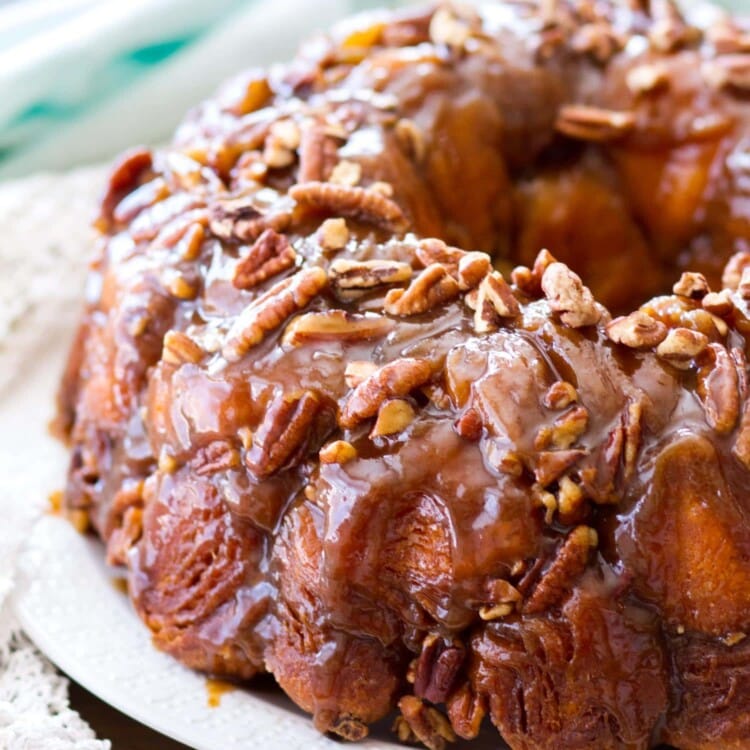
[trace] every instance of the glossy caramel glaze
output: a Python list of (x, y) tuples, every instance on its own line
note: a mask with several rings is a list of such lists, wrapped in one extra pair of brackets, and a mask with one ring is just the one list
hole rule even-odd
[(133, 149), (114, 167), (99, 216), (100, 247), (88, 280), (87, 305), (61, 387), (58, 426), (73, 450), (64, 506), (80, 527), (87, 523), (105, 540), (110, 562), (128, 565), (129, 594), (158, 645), (192, 667), (238, 681), (268, 670), (321, 729), (354, 740), (398, 707), (397, 737), (440, 749), (456, 735), (473, 739), (486, 715), (513, 750), (551, 748), (750, 748), (750, 536), (750, 405), (746, 359), (750, 279), (750, 27), (708, 8), (686, 19), (666, 0), (619, 2), (491, 3), (475, 11), (450, 7), (358, 19), (307, 45), (291, 64), (240, 76), (190, 115), (166, 150)]

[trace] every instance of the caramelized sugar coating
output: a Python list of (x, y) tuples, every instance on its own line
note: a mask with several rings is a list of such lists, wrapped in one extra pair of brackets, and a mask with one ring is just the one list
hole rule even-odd
[(495, 3), (474, 11), (450, 7), (360, 20), (310, 44), (288, 66), (243, 74), (192, 113), (165, 151), (132, 150), (114, 168), (97, 223), (102, 236), (87, 291), (87, 306), (61, 386), (59, 428), (72, 445), (66, 507), (104, 538), (110, 562), (128, 566), (131, 597), (159, 646), (195, 669), (244, 680), (268, 670), (322, 730), (359, 740), (371, 724), (397, 709), (396, 735), (437, 750), (456, 737), (473, 738), (486, 717), (512, 748), (649, 748), (666, 741), (684, 749), (749, 748), (750, 509), (750, 405), (746, 359), (750, 286), (748, 184), (750, 28), (713, 10), (686, 20), (668, 0), (645, 3)]

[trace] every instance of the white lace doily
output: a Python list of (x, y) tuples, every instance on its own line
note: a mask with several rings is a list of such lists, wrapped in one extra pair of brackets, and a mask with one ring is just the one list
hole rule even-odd
[[(10, 390), (15, 378), (23, 377), (29, 362), (41, 355), (60, 332), (70, 329), (79, 307), (87, 254), (92, 250), (88, 226), (96, 192), (103, 183), (102, 169), (86, 169), (63, 176), (41, 176), (0, 185), (0, 429), (6, 433), (18, 430), (9, 408)], [(9, 603), (15, 580), (15, 566), (19, 550), (35, 519), (44, 511), (45, 493), (38, 488), (17, 487), (9, 478), (14, 460), (13, 451), (4, 450), (0, 456), (0, 476), (6, 478), (0, 493), (0, 647), (0, 747), (7, 750), (109, 750), (110, 742), (96, 739), (92, 730), (68, 704), (68, 683), (22, 633)], [(40, 394), (39, 417), (52, 409), (50, 394)]]

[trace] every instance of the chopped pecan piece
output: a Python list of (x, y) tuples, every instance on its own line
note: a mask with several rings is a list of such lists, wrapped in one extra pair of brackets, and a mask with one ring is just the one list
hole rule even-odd
[(431, 634), (424, 638), (421, 652), (416, 664), (414, 675), (414, 695), (434, 703), (443, 703), (449, 695), (464, 661), (466, 654), (465, 646), (457, 639), (450, 640)]
[(585, 494), (580, 485), (575, 482), (568, 476), (562, 476), (559, 481), (559, 489), (557, 495), (557, 507), (560, 519), (563, 524), (568, 525), (578, 514), (585, 500)]
[(344, 248), (349, 240), (349, 231), (345, 220), (341, 218), (331, 218), (324, 221), (321, 225), (318, 231), (318, 236), (322, 247), (328, 250), (339, 250)]
[(190, 463), (198, 475), (207, 475), (239, 467), (241, 462), (239, 451), (230, 442), (223, 440), (216, 440), (201, 448), (197, 452), (195, 457)]
[(321, 448), (319, 452), (319, 458), (321, 463), (328, 464), (336, 463), (337, 464), (343, 464), (358, 457), (357, 449), (349, 442), (342, 440), (335, 440)]
[(732, 431), (738, 419), (740, 406), (739, 379), (735, 364), (724, 346), (712, 342), (703, 352), (697, 360), (698, 365), (696, 390), (703, 406), (707, 422), (718, 434), (726, 434)]
[(379, 369), (374, 362), (357, 360), (347, 363), (345, 370), (345, 382), (351, 388), (355, 388), (362, 382)]
[(445, 750), (446, 742), (454, 742), (457, 738), (447, 718), (436, 709), (428, 706), (418, 697), (406, 695), (400, 699), (398, 705), (402, 715), (397, 718), (393, 728), (401, 742), (417, 740), (430, 750)]
[(287, 119), (283, 119), (275, 122), (271, 125), (265, 143), (263, 153), (263, 161), (271, 168), (282, 168), (292, 165), (296, 159), (296, 150), (300, 143), (300, 129), (294, 121)]
[(384, 337), (393, 329), (395, 323), (388, 318), (372, 313), (357, 314), (335, 309), (321, 312), (309, 312), (294, 318), (286, 328), (282, 337), (282, 344), (290, 346), (299, 346), (314, 341), (336, 340), (341, 341), (361, 341)]
[(571, 447), (585, 431), (588, 426), (588, 412), (584, 406), (576, 406), (557, 418), (551, 426), (545, 426), (540, 429), (535, 440), (535, 447), (540, 450), (551, 448), (558, 450), (565, 450)]
[(579, 449), (565, 449), (554, 451), (543, 451), (538, 454), (536, 458), (536, 465), (534, 469), (535, 478), (541, 487), (545, 487), (556, 481), (583, 457), (588, 454), (586, 451)]
[(750, 54), (731, 54), (718, 56), (710, 60), (705, 61), (701, 69), (706, 82), (717, 89), (728, 87), (745, 93), (750, 91)]
[(587, 54), (600, 63), (605, 63), (618, 51), (623, 48), (623, 40), (621, 35), (617, 34), (610, 23), (602, 21), (583, 24), (573, 35), (570, 42), (572, 50), (580, 54)]
[(254, 287), (266, 280), (293, 266), (296, 260), (297, 255), (286, 237), (269, 228), (263, 231), (236, 266), (233, 278), (233, 285), (237, 288), (246, 290)]
[(731, 293), (728, 289), (724, 289), (716, 293), (712, 292), (708, 293), (702, 300), (702, 305), (703, 309), (715, 316), (724, 316), (729, 314), (734, 308), (734, 303), (731, 297)]
[(480, 439), (483, 433), (484, 428), (481, 416), (479, 412), (476, 408), (470, 407), (456, 420), (455, 425), (456, 432), (465, 439), (472, 441), (476, 441)]
[(357, 742), (367, 737), (369, 730), (366, 724), (354, 716), (347, 714), (338, 717), (330, 728), (330, 731), (344, 739), (351, 742)]
[(456, 298), (460, 291), (459, 284), (442, 264), (433, 263), (422, 271), (411, 283), (407, 289), (393, 289), (388, 292), (385, 298), (384, 309), (388, 314), (400, 316), (414, 315), (426, 312), (439, 305), (444, 304)]
[(556, 121), (556, 129), (568, 137), (580, 140), (594, 142), (606, 142), (621, 139), (635, 128), (635, 116), (629, 112), (617, 111), (582, 105), (569, 105), (561, 108)]
[(446, 707), (451, 724), (457, 735), (468, 740), (474, 739), (479, 733), (481, 725), (487, 711), (486, 702), (483, 696), (475, 696), (469, 683), (465, 683), (452, 693), (446, 701)]
[(743, 269), (737, 290), (742, 299), (746, 300), (750, 300), (750, 266)]
[(733, 455), (739, 460), (746, 469), (750, 470), (750, 401), (746, 401), (744, 406), (736, 439), (732, 451)]
[(199, 223), (193, 223), (187, 228), (182, 236), (175, 245), (175, 249), (180, 258), (186, 261), (196, 260), (199, 256), (202, 245), (205, 235), (205, 231), (203, 225)]
[(519, 266), (513, 269), (511, 273), (511, 280), (519, 290), (530, 297), (539, 297), (542, 293), (542, 288), (541, 284), (543, 275), (547, 267), (553, 263), (557, 262), (553, 255), (547, 249), (542, 249), (536, 257), (532, 270), (524, 266)]
[(362, 175), (362, 168), (359, 163), (347, 160), (340, 160), (333, 169), (329, 178), (329, 182), (340, 185), (349, 186), (355, 186), (360, 182)]
[(404, 230), (407, 226), (407, 220), (400, 208), (396, 203), (377, 191), (370, 190), (363, 188), (315, 181), (294, 185), (289, 191), (289, 196), (300, 205), (312, 209), (354, 218), (377, 225), (395, 232)]
[(644, 94), (653, 92), (667, 87), (670, 82), (669, 74), (666, 68), (657, 62), (634, 66), (628, 73), (626, 77), (626, 82), (630, 90), (635, 94)]
[(520, 307), (510, 287), (499, 272), (495, 271), (486, 275), (479, 285), (474, 318), (474, 327), (476, 332), (485, 333), (497, 329), (499, 321), (504, 318), (511, 318), (520, 315)]
[(700, 273), (688, 272), (683, 272), (678, 282), (674, 284), (673, 289), (674, 294), (696, 300), (699, 300), (706, 296), (710, 291), (708, 283), (704, 275)]
[(673, 366), (684, 369), (689, 367), (693, 359), (701, 353), (708, 345), (708, 338), (705, 334), (686, 328), (676, 328), (670, 330), (666, 337), (657, 347), (656, 352), (658, 356), (670, 362)]
[(165, 334), (163, 342), (162, 359), (163, 361), (173, 365), (180, 365), (188, 363), (197, 363), (203, 358), (204, 352), (202, 348), (186, 334), (178, 331), (170, 330)]
[(628, 315), (616, 318), (606, 325), (606, 332), (609, 339), (615, 343), (622, 344), (631, 348), (651, 348), (658, 345), (666, 338), (668, 331), (667, 327), (660, 321), (641, 311), (636, 311)]
[(343, 409), (339, 420), (342, 427), (349, 428), (353, 427), (363, 420), (374, 416), (385, 401), (392, 398), (400, 398), (406, 396), (412, 391), (427, 382), (432, 377), (432, 368), (425, 359), (401, 358), (384, 365), (370, 375), (354, 388)]
[(466, 291), (477, 287), (484, 278), (491, 272), (492, 268), (491, 259), (486, 253), (480, 252), (468, 252), (458, 261), (457, 277), (461, 290)]
[(564, 409), (578, 400), (578, 395), (576, 389), (571, 383), (564, 381), (556, 381), (548, 389), (543, 398), (543, 403), (544, 407), (556, 411)]
[(584, 286), (579, 276), (562, 263), (555, 262), (548, 265), (543, 274), (541, 282), (542, 289), (549, 301), (550, 309), (558, 314), (563, 323), (573, 328), (577, 328), (594, 325), (601, 319), (601, 313), (590, 290)]
[(432, 264), (439, 263), (448, 268), (457, 268), (459, 263), (463, 257), (467, 255), (466, 251), (448, 245), (442, 240), (435, 238), (430, 238), (419, 241), (415, 250), (415, 255), (425, 268)]
[(398, 120), (395, 126), (395, 133), (399, 142), (408, 155), (412, 157), (417, 163), (423, 162), (427, 152), (424, 133), (413, 120), (403, 118)]
[(324, 408), (321, 398), (314, 392), (308, 390), (298, 394), (278, 396), (270, 405), (261, 424), (254, 437), (252, 446), (245, 456), (245, 464), (254, 477), (260, 481), (283, 469), (295, 464), (302, 456), (313, 439), (314, 426)]
[(370, 434), (370, 438), (385, 436), (395, 434), (403, 431), (415, 418), (415, 412), (413, 407), (410, 402), (403, 399), (388, 399), (379, 408), (376, 421)]
[(641, 444), (642, 436), (642, 425), (643, 405), (641, 401), (631, 401), (628, 405), (628, 409), (624, 416), (623, 431), (624, 442), (623, 455), (624, 464), (623, 475), (626, 481), (632, 478), (635, 471), (638, 453)]
[(462, 49), (467, 41), (471, 38), (473, 31), (476, 27), (478, 21), (472, 16), (467, 16), (457, 13), (456, 9), (447, 6), (438, 8), (431, 20), (429, 30), (431, 40), (436, 44), (444, 45), (458, 49)]
[(571, 585), (584, 570), (588, 562), (591, 550), (599, 544), (595, 529), (582, 525), (575, 528), (570, 532), (559, 549), (555, 558), (524, 604), (522, 610), (526, 614), (540, 614), (559, 602), (570, 589)]
[(724, 269), (722, 277), (722, 286), (727, 289), (734, 291), (738, 289), (744, 269), (750, 266), (750, 252), (741, 251), (734, 254), (727, 263)]
[(239, 315), (230, 329), (222, 351), (223, 356), (230, 362), (236, 361), (264, 339), (267, 334), (278, 327), (295, 312), (303, 308), (327, 286), (327, 275), (320, 266), (301, 270), (296, 274), (278, 283), (244, 309)]
[(364, 290), (386, 285), (401, 283), (411, 279), (412, 269), (410, 265), (406, 263), (381, 259), (365, 261), (350, 260), (341, 258), (332, 262), (329, 268), (329, 274), (332, 286), (339, 289), (350, 290)]
[(195, 299), (198, 294), (198, 288), (183, 275), (174, 271), (165, 279), (165, 289), (174, 298), (185, 301)]
[(672, 0), (652, 0), (649, 5), (652, 23), (648, 36), (652, 46), (660, 52), (671, 52), (700, 40), (702, 32), (697, 28), (687, 24), (676, 3)]

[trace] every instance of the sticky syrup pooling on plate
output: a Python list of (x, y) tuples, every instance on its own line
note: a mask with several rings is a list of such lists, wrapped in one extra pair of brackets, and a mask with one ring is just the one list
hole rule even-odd
[(106, 542), (109, 561), (127, 565), (131, 598), (161, 649), (219, 678), (245, 680), (266, 669), (323, 730), (354, 740), (395, 708), (397, 737), (439, 748), (457, 735), (472, 739), (487, 715), (511, 748), (647, 748), (666, 741), (681, 748), (744, 748), (750, 741), (750, 537), (747, 533), (750, 427), (746, 358), (750, 285), (749, 141), (750, 27), (714, 10), (688, 21), (670, 2), (577, 2), (489, 4), (475, 11), (453, 6), (361, 20), (307, 45), (290, 65), (243, 74), (188, 116), (169, 149), (128, 151), (113, 169), (97, 225), (102, 235), (87, 287), (87, 305), (61, 387), (58, 426), (73, 450), (64, 506), (81, 528), (89, 524)]

